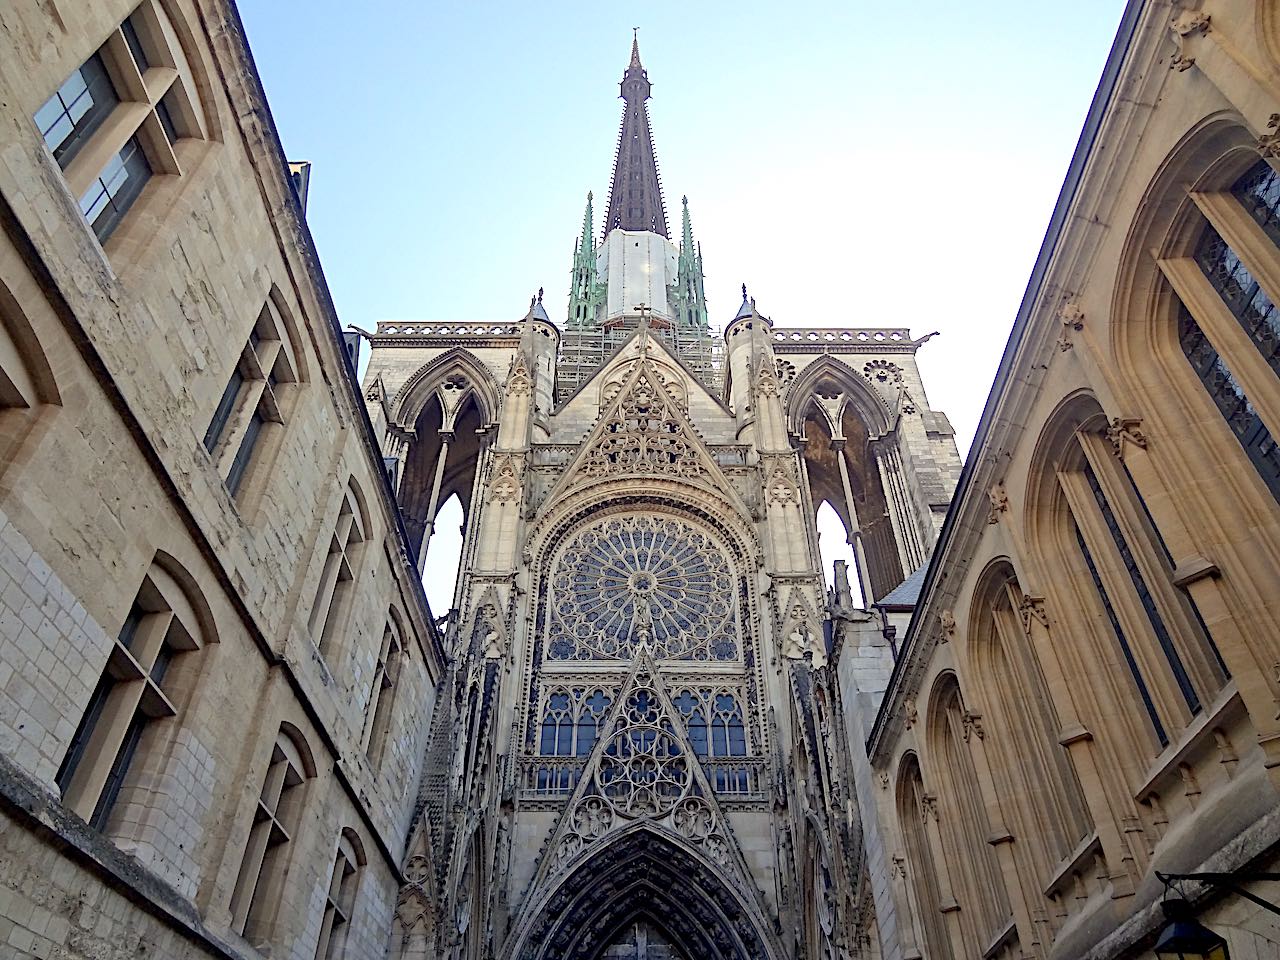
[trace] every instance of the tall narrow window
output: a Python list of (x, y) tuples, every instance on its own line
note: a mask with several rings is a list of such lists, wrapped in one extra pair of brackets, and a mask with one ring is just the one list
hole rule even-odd
[(223, 391), (204, 436), (204, 445), (223, 473), (225, 485), (233, 497), (238, 495), (254, 464), (254, 459), (270, 426), (284, 423), (290, 400), (290, 388), (296, 381), (296, 365), (289, 337), (274, 296), (269, 296), (260, 313)]
[(111, 831), (117, 802), (153, 726), (180, 713), (180, 704), (175, 703), (173, 685), (187, 654), (202, 647), (202, 634), (191, 603), (171, 576), (157, 566), (148, 572), (114, 643), (106, 665), (54, 779), (67, 806), (99, 830)]
[(357, 890), (360, 868), (364, 863), (351, 831), (344, 830), (339, 839), (338, 849), (327, 892), (320, 934), (315, 955), (317, 960), (329, 960), (343, 956), (351, 914)]
[(268, 767), (254, 812), (253, 820), (231, 901), (232, 928), (255, 945), (262, 945), (270, 940), (279, 903), (287, 861), (288, 845), (299, 822), (305, 782), (315, 772), (304, 743), (282, 728), (273, 746)]
[(115, 231), (154, 173), (177, 175), (180, 171), (176, 149), (180, 140), (204, 138), (205, 134), (201, 105), (191, 84), (192, 72), (165, 11), (155, 0), (145, 0), (93, 55), (74, 71), (34, 114), (33, 121), (80, 202), (81, 211), (102, 243)]
[(1136, 558), (1091, 466), (1086, 460), (1083, 466), (1083, 473), (1089, 489), (1118, 555), (1146, 616), (1151, 629), (1162, 651), (1185, 703), (1193, 714), (1201, 710), (1201, 703), (1181, 658)]
[(349, 482), (341, 504), (339, 515), (327, 544), (327, 552), (309, 622), (312, 637), (322, 655), (330, 654), (336, 637), (343, 626), (358, 567), (358, 547), (367, 537), (365, 522), (358, 498)]
[(925, 957), (941, 960), (951, 960), (953, 954), (942, 911), (941, 881), (927, 832), (927, 825), (930, 815), (918, 760), (912, 753), (903, 757), (899, 779), (897, 802), (899, 823), (905, 843), (905, 877), (908, 895), (919, 929), (919, 947)]
[(386, 750), (395, 706), (397, 686), (400, 676), (404, 654), (399, 634), (394, 621), (389, 620), (385, 627), (370, 699), (369, 714), (371, 718), (366, 755), (375, 768), (380, 767)]
[(1077, 525), (1074, 530), (1076, 540), (1096, 591), (1132, 679), (1142, 701), (1155, 736), (1161, 747), (1167, 746), (1169, 740), (1144, 677), (1112, 604), (1091, 552)]

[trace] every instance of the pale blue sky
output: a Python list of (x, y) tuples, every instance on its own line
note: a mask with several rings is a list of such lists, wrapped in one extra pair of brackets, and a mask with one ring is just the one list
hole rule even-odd
[(288, 156), (314, 162), (308, 218), (342, 321), (368, 327), (380, 319), (507, 320), (518, 318), (541, 285), (553, 320), (564, 316), (572, 250), (589, 188), (602, 216), (621, 111), (617, 85), (627, 61), (633, 25), (653, 88), (650, 111), (670, 222), (677, 225), (680, 197), (686, 193), (704, 253), (712, 323), (720, 327), (735, 313), (742, 281), (778, 325), (910, 326), (915, 334), (942, 331), (919, 355), (931, 405), (948, 412), (966, 450), (1120, 16), (1123, 0), (1079, 0), (1070, 7), (1026, 0), (894, 3), (753, 2), (533, 3), (312, 0), (306, 6), (271, 0), (240, 0), (241, 12)]

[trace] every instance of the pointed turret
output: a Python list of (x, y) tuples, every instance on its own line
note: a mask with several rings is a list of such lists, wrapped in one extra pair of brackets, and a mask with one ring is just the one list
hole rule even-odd
[(616, 228), (632, 231), (648, 231), (668, 238), (666, 218), (646, 102), (651, 92), (651, 86), (640, 60), (637, 37), (633, 37), (631, 59), (621, 82), (621, 97), (625, 102), (612, 182), (609, 207), (604, 226), (605, 234)]
[(674, 305), (678, 324), (682, 330), (699, 334), (705, 333), (708, 328), (708, 317), (705, 299), (704, 280), (700, 248), (694, 242), (687, 196), (682, 198), (682, 231), (677, 269), (677, 280), (674, 298)]
[(588, 192), (581, 236), (575, 243), (568, 314), (568, 325), (571, 329), (591, 325), (595, 322), (598, 306), (604, 301), (605, 287), (598, 281), (597, 266), (597, 245), (594, 237), (593, 194)]

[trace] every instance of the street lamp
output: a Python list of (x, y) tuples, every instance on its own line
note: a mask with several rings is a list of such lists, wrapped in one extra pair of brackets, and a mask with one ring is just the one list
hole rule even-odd
[(1154, 952), (1158, 960), (1230, 960), (1227, 944), (1223, 938), (1197, 921), (1190, 905), (1182, 898), (1165, 899), (1161, 904), (1167, 922), (1156, 942)]

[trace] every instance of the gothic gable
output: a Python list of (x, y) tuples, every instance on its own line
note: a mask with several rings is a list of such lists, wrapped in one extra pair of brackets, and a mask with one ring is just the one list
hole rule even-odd
[[(630, 372), (617, 386), (589, 434), (544, 503), (551, 504), (571, 490), (609, 479), (622, 478), (674, 479), (694, 483), (723, 495), (733, 490), (678, 401), (665, 384), (659, 368), (643, 353), (633, 362)], [(745, 506), (734, 497), (734, 505), (746, 512)]]
[(736, 888), (754, 901), (758, 895), (750, 880), (750, 872), (698, 758), (687, 737), (679, 714), (671, 703), (649, 650), (642, 647), (585, 763), (580, 778), (542, 854), (532, 889), (540, 892), (620, 836), (642, 826), (700, 854), (721, 869)]

